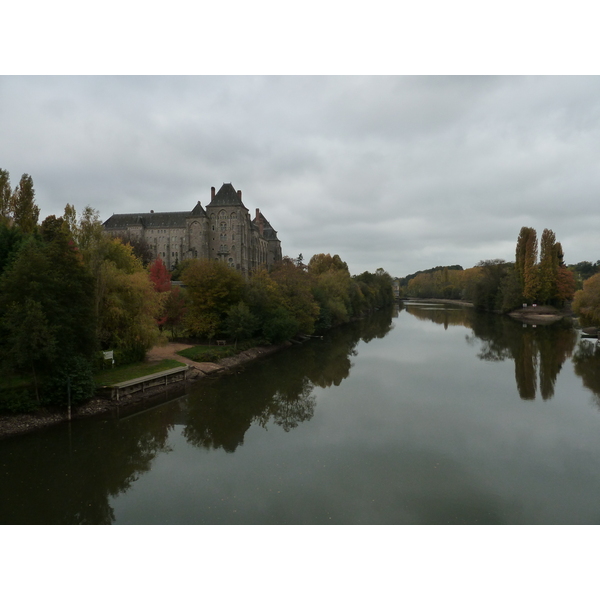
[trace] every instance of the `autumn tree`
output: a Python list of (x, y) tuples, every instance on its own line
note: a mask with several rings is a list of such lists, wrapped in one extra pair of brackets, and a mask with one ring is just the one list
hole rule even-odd
[(588, 324), (600, 325), (600, 273), (597, 273), (583, 282), (583, 289), (576, 292), (573, 299), (572, 308), (574, 312), (582, 317), (584, 321)]
[(222, 326), (227, 310), (241, 300), (244, 283), (243, 276), (220, 261), (201, 260), (197, 259), (187, 266), (181, 277), (186, 287), (188, 302), (185, 320), (186, 327), (192, 335), (202, 336), (212, 339)]
[(160, 306), (160, 298), (144, 269), (129, 272), (110, 260), (105, 260), (101, 267), (101, 288), (99, 292), (98, 335), (104, 349), (116, 349), (121, 362), (131, 362), (143, 360), (146, 352), (150, 348), (158, 341), (159, 333), (155, 318)]
[(121, 240), (123, 244), (129, 244), (132, 248), (135, 255), (142, 262), (143, 266), (148, 266), (152, 261), (154, 257), (154, 253), (148, 241), (144, 238), (138, 235), (132, 234), (131, 232), (114, 235), (115, 238)]
[(537, 244), (537, 234), (534, 228), (522, 228), (526, 230), (525, 241), (525, 250), (521, 267), (522, 271), (523, 295), (525, 299), (530, 302), (534, 302), (537, 298), (540, 285), (537, 264), (538, 249)]
[(155, 261), (150, 264), (149, 269), (149, 276), (154, 286), (155, 291), (159, 293), (167, 292), (171, 290), (171, 276), (161, 258), (157, 257)]
[(166, 307), (166, 302), (171, 293), (171, 277), (161, 258), (159, 256), (149, 267), (149, 276), (154, 286), (154, 290), (159, 294), (160, 300), (160, 305), (158, 314), (156, 316), (157, 325), (161, 331), (167, 320)]

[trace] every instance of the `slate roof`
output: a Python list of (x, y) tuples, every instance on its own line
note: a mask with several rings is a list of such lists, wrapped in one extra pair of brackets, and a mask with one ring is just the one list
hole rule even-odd
[(223, 183), (223, 185), (215, 195), (214, 199), (206, 207), (225, 206), (241, 206), (245, 208), (237, 192), (234, 188), (231, 183)]
[(186, 228), (186, 219), (193, 215), (199, 214), (194, 212), (198, 207), (191, 212), (162, 212), (148, 213), (116, 214), (111, 216), (103, 225), (106, 230), (114, 230), (125, 229), (139, 225), (149, 229), (166, 227)]
[[(265, 239), (270, 240), (278, 240), (277, 233), (267, 220), (261, 212), (260, 214), (262, 218), (263, 226), (263, 235)], [(259, 226), (256, 217), (252, 222), (258, 230)]]
[(192, 211), (191, 210), (190, 216), (206, 216), (206, 212), (199, 201), (198, 201), (196, 205)]

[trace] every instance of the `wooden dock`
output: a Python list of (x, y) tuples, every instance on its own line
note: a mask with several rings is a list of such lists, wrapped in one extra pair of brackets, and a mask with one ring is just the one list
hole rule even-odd
[(152, 387), (164, 386), (179, 381), (185, 381), (187, 378), (187, 374), (190, 368), (188, 365), (167, 370), (130, 380), (111, 385), (111, 398), (118, 401), (122, 395), (129, 395), (140, 392), (143, 392)]

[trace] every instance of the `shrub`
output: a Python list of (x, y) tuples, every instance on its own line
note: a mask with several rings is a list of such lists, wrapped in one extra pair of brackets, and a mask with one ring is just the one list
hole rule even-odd
[(70, 393), (70, 400), (72, 405), (80, 404), (88, 400), (94, 395), (95, 389), (92, 367), (90, 363), (81, 357), (74, 357), (64, 361), (54, 369), (52, 374), (47, 380), (42, 391), (43, 399), (43, 403), (58, 406), (67, 406)]
[(19, 413), (27, 413), (32, 412), (38, 409), (39, 405), (35, 397), (35, 393), (31, 388), (18, 388), (0, 389), (0, 413), (8, 413), (12, 414)]

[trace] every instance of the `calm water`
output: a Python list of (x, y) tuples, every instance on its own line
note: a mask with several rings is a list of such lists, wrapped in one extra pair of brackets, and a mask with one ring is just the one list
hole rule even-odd
[(197, 382), (186, 394), (141, 413), (91, 421), (80, 421), (36, 434), (0, 441), (0, 523), (235, 524), (510, 524), (600, 523), (600, 351), (565, 325), (526, 327), (507, 318), (439, 305), (408, 304), (398, 313), (377, 313), (373, 318), (335, 330), (325, 337), (252, 364), (240, 374)]

